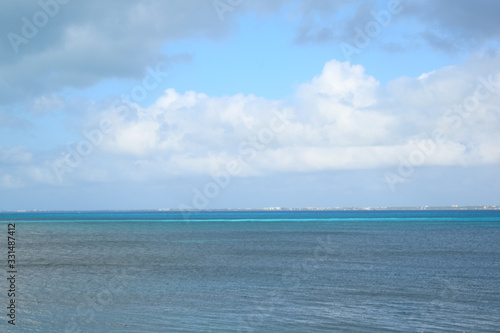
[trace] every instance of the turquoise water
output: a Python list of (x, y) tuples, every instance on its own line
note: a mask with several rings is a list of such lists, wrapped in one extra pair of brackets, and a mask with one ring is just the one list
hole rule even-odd
[[(2, 278), (0, 303), (5, 313), (0, 323), (0, 332), (386, 332), (500, 332), (500, 211), (321, 211), (317, 212), (210, 212), (183, 214), (176, 212), (158, 212), (34, 213), (0, 214), (0, 238), (6, 243), (8, 223), (16, 223), (16, 327), (7, 323), (7, 279)], [(2, 277), (6, 275), (7, 245), (4, 249)]]

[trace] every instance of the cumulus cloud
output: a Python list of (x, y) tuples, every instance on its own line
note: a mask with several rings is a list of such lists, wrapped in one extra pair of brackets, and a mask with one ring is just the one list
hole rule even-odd
[[(139, 105), (119, 106), (111, 105), (88, 121), (86, 131), (91, 133), (104, 118), (112, 127), (92, 149), (91, 153), (73, 166), (68, 161), (69, 152), (67, 147), (56, 160), (71, 171), (62, 171), (65, 181), (107, 181), (130, 180), (140, 181), (194, 175), (208, 175), (228, 168), (228, 162), (237, 166), (239, 176), (268, 175), (277, 172), (310, 172), (334, 170), (388, 168), (397, 166), (401, 160), (410, 158), (415, 151), (422, 150), (425, 154), (421, 166), (470, 166), (500, 164), (499, 132), (500, 124), (500, 76), (484, 69), (498, 67), (499, 58), (473, 58), (459, 66), (440, 69), (414, 78), (399, 78), (384, 86), (364, 72), (364, 67), (334, 60), (325, 64), (322, 73), (299, 86), (293, 99), (288, 101), (271, 100), (251, 95), (214, 96), (193, 92), (180, 93), (170, 88), (151, 106), (142, 109)], [(53, 172), (51, 177), (32, 169), (29, 174), (30, 179), (58, 182)], [(77, 142), (71, 146), (73, 152), (77, 151)], [(23, 154), (23, 163), (30, 163)], [(39, 161), (31, 166), (45, 164)], [(90, 140), (84, 136), (82, 142)], [(46, 163), (52, 169), (54, 164)]]
[[(52, 151), (43, 152), (21, 147), (0, 148), (0, 188), (15, 189), (38, 184), (61, 186), (77, 183), (100, 183), (161, 181), (181, 177), (206, 176), (230, 169), (239, 177), (266, 176), (278, 173), (309, 173), (338, 170), (396, 169), (402, 160), (408, 160), (419, 151), (424, 152), (420, 166), (475, 166), (496, 165), (500, 164), (500, 133), (500, 73), (487, 70), (500, 68), (498, 56), (472, 57), (461, 65), (439, 69), (414, 78), (401, 77), (383, 86), (374, 78), (366, 74), (362, 66), (333, 60), (326, 63), (321, 73), (298, 87), (293, 98), (286, 100), (272, 100), (252, 95), (211, 96), (193, 91), (181, 93), (169, 88), (148, 108), (133, 104), (100, 103), (98, 112), (90, 113), (82, 124), (80, 141), (71, 142)], [(58, 103), (58, 98), (39, 100), (40, 105)]]

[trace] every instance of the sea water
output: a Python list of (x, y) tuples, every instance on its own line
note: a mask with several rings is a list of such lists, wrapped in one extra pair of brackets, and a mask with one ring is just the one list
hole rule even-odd
[[(2, 270), (0, 284), (1, 332), (341, 332), (500, 332), (500, 211), (220, 211), (216, 212), (71, 212), (49, 213), (0, 213), (0, 226)], [(15, 299), (16, 310), (15, 325), (9, 324), (7, 245), (8, 223), (15, 223), (16, 288)]]

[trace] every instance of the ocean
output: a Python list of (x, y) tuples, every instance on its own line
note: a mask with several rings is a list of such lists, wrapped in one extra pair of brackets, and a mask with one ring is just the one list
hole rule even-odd
[[(189, 213), (173, 212), (88, 212), (0, 213), (0, 257), (3, 263), (0, 282), (1, 332), (341, 332), (467, 332), (500, 333), (500, 211), (429, 211), (221, 211)], [(9, 252), (16, 257), (12, 267), (8, 267)], [(12, 316), (11, 300), (15, 303), (14, 322)], [(8, 243), (8, 236), (14, 237), (13, 243)]]

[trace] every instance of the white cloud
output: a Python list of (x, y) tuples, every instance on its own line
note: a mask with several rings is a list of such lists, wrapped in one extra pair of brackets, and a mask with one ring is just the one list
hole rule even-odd
[[(334, 60), (327, 63), (324, 67), (322, 74), (314, 78), (312, 82), (303, 84), (299, 89), (298, 94), (300, 98), (306, 99), (310, 99), (317, 102), (323, 100), (317, 97), (322, 97), (332, 103), (339, 107), (344, 106), (348, 107), (361, 108), (369, 107), (377, 102), (377, 95), (380, 85), (374, 78), (369, 76), (364, 73), (364, 68), (360, 65), (351, 65), (347, 62), (340, 63)], [(322, 110), (325, 114), (335, 113), (335, 109)]]
[[(498, 94), (492, 94), (485, 100), (466, 118), (462, 118), (459, 128), (452, 130), (450, 117), (457, 114), (446, 115), (446, 111), (456, 103), (463, 103), (479, 84), (480, 75), (486, 75), (467, 63), (462, 66), (441, 69), (417, 78), (397, 79), (384, 88), (372, 77), (365, 74), (363, 68), (331, 60), (326, 64), (322, 73), (298, 88), (293, 102), (275, 101), (248, 95), (213, 97), (193, 92), (181, 94), (170, 88), (150, 107), (138, 110), (134, 117), (123, 119), (115, 116), (116, 129), (102, 146), (102, 152), (122, 160), (139, 173), (150, 173), (153, 178), (184, 174), (205, 174), (221, 168), (231, 159), (239, 159), (244, 167), (241, 175), (260, 174), (279, 171), (303, 172), (338, 169), (367, 169), (397, 165), (402, 158), (407, 158), (426, 140), (433, 139), (433, 152), (426, 155), (422, 165), (475, 165), (483, 163), (500, 163), (497, 132), (500, 127), (499, 109), (495, 106), (499, 99)], [(259, 139), (259, 133), (270, 126), (271, 118), (285, 110), (295, 115), (283, 129), (264, 142)], [(438, 128), (444, 130), (444, 142), (439, 142), (432, 132)], [(455, 80), (456, 77), (470, 78), (470, 81)], [(114, 114), (109, 109), (106, 114)]]
[[(111, 107), (93, 116), (84, 124), (98, 124), (101, 119), (108, 119), (113, 125), (112, 132), (104, 135), (104, 140), (95, 146), (88, 157), (83, 156), (77, 166), (64, 174), (64, 182), (148, 181), (182, 176), (205, 175), (225, 168), (230, 163), (236, 161), (241, 168), (240, 176), (258, 175), (263, 176), (279, 172), (312, 172), (334, 170), (387, 168), (396, 167), (401, 161), (423, 157), (418, 166), (480, 166), (500, 163), (500, 118), (498, 76), (483, 71), (499, 61), (494, 58), (485, 58), (480, 66), (475, 58), (459, 66), (440, 69), (416, 78), (400, 78), (383, 87), (372, 77), (365, 74), (363, 67), (335, 61), (328, 62), (320, 75), (299, 86), (295, 95), (290, 101), (270, 100), (252, 95), (214, 96), (193, 92), (180, 93), (170, 88), (153, 104), (145, 109), (135, 104), (128, 109), (128, 115), (124, 116)], [(54, 173), (42, 171), (41, 154), (34, 155), (25, 149), (2, 150), (3, 164), (9, 163), (24, 167), (14, 174), (8, 166), (2, 182), (5, 187), (28, 183), (58, 183)], [(468, 111), (464, 108), (461, 113), (453, 109), (455, 104), (464, 106), (479, 88), (482, 95), (480, 102)], [(65, 153), (56, 157), (65, 164)], [(46, 163), (45, 168), (50, 170), (52, 164)], [(491, 80), (488, 88), (483, 84)], [(490, 66), (484, 66), (484, 62), (490, 62)]]

